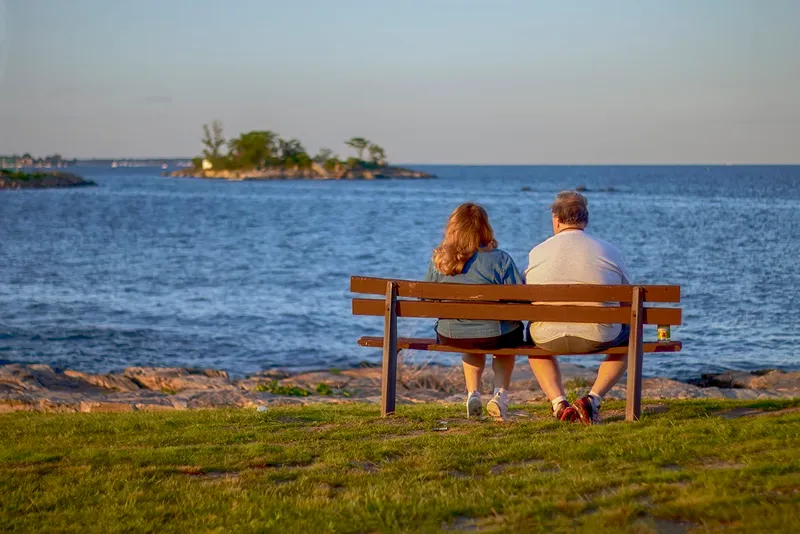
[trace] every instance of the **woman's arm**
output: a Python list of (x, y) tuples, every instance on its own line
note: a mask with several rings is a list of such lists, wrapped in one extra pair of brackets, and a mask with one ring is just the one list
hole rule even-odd
[(504, 263), (503, 270), (500, 282), (502, 284), (524, 284), (524, 281), (510, 255), (506, 255), (506, 260)]
[(425, 282), (438, 282), (438, 271), (436, 271), (433, 259), (431, 259), (424, 279)]

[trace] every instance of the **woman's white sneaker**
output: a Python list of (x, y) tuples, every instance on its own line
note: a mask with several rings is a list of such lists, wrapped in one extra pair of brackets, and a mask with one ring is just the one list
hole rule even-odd
[(480, 398), (480, 394), (473, 392), (469, 396), (467, 400), (467, 417), (478, 417), (482, 416), (482, 403)]
[(508, 406), (507, 396), (505, 394), (498, 392), (493, 397), (487, 404), (487, 412), (493, 417), (497, 419), (504, 420), (506, 419)]

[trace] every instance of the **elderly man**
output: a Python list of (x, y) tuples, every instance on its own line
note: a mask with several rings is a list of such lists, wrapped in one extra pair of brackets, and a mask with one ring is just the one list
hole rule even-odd
[[(589, 221), (588, 202), (579, 192), (565, 191), (558, 194), (551, 208), (554, 235), (531, 250), (525, 276), (526, 284), (630, 284), (630, 278), (624, 258), (615, 246), (591, 236), (584, 231)], [(554, 416), (563, 421), (580, 421), (588, 425), (600, 422), (599, 409), (603, 397), (625, 373), (627, 363), (625, 356), (609, 356), (600, 365), (597, 378), (589, 394), (576, 401), (573, 407), (566, 400), (560, 371), (557, 360), (529, 359), (529, 364), (541, 387), (551, 402)], [(627, 344), (630, 329), (628, 325), (530, 322), (528, 338), (539, 347), (555, 354), (599, 351), (612, 346)]]

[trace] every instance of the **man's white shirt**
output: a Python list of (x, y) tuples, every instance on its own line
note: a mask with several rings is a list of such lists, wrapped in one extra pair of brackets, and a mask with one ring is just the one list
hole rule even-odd
[[(624, 257), (617, 247), (600, 239), (595, 238), (580, 230), (567, 230), (559, 233), (533, 248), (530, 252), (528, 266), (524, 273), (525, 284), (592, 284), (607, 285), (630, 284), (630, 277)], [(529, 326), (534, 343), (545, 343), (564, 336), (573, 336), (600, 342), (613, 341), (620, 333), (621, 325), (615, 324), (555, 323), (543, 322), (532, 322)], [(615, 306), (619, 303), (586, 303), (564, 302), (556, 304), (573, 305)]]

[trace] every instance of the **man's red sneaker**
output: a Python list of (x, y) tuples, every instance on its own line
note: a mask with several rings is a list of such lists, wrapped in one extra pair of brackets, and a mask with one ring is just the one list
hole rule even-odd
[(591, 397), (587, 395), (575, 401), (574, 408), (578, 415), (581, 422), (586, 425), (599, 424), (601, 421), (598, 410), (594, 404)]
[(568, 422), (575, 422), (579, 421), (579, 415), (575, 409), (566, 401), (561, 401), (558, 405), (558, 409), (554, 409), (551, 404), (551, 413), (555, 415), (558, 420)]

